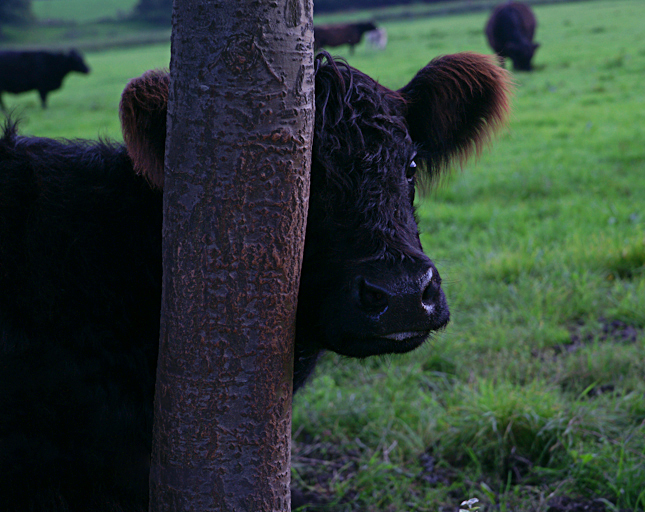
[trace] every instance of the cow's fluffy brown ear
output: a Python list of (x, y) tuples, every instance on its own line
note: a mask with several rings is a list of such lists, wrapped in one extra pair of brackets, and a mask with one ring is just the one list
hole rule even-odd
[(167, 71), (161, 70), (150, 70), (139, 77), (131, 80), (123, 91), (120, 104), (120, 116), (124, 141), (136, 172), (146, 177), (153, 187), (163, 188), (164, 176), (164, 163), (166, 128), (166, 120), (169, 90), (169, 75)]
[(425, 162), (431, 177), (435, 177), (455, 160), (462, 164), (473, 152), (478, 154), (496, 130), (504, 124), (509, 114), (509, 103), (512, 84), (509, 73), (497, 65), (492, 57), (471, 53), (460, 53), (436, 58), (418, 72), (408, 85), (399, 90), (406, 102), (406, 118), (410, 134), (419, 147), (419, 155)]

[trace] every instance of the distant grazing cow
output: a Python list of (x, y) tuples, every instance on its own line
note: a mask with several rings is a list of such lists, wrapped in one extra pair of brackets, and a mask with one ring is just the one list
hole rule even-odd
[(539, 44), (533, 42), (536, 25), (536, 18), (528, 5), (512, 1), (496, 7), (487, 23), (485, 31), (489, 44), (499, 57), (502, 67), (506, 57), (511, 58), (515, 70), (526, 71), (532, 70), (531, 60)]
[(379, 50), (385, 50), (387, 43), (387, 33), (386, 29), (381, 27), (366, 33), (366, 38), (367, 42), (370, 46)]
[(61, 87), (63, 79), (69, 72), (74, 71), (86, 74), (90, 71), (79, 52), (72, 50), (67, 53), (54, 53), (43, 51), (6, 51), (0, 52), (0, 106), (4, 111), (5, 107), (2, 101), (2, 91), (16, 94), (33, 90), (38, 90), (43, 108), (47, 106), (46, 102), (48, 93)]
[[(0, 143), (0, 508), (1, 512), (31, 511), (66, 512), (147, 511), (149, 466), (162, 285), (162, 180), (169, 76), (153, 70), (130, 82), (121, 97), (121, 116), (125, 145), (103, 141), (71, 141), (19, 136), (13, 124), (7, 122)], [(430, 180), (479, 150), (507, 117), (509, 77), (490, 57), (467, 53), (444, 56), (429, 63), (405, 86), (397, 91), (387, 89), (359, 71), (321, 51), (315, 59), (315, 121), (311, 177), (311, 193), (298, 302), (293, 383), (295, 390), (302, 386), (324, 350), (358, 358), (411, 351), (449, 322), (449, 312), (437, 268), (422, 250), (414, 214), (415, 181)]]
[(377, 28), (375, 24), (370, 22), (364, 22), (360, 23), (356, 23), (332, 25), (327, 25), (314, 27), (314, 48), (317, 49), (324, 47), (335, 47), (347, 44), (350, 45), (350, 53), (353, 54), (355, 45), (359, 44), (365, 32), (376, 30)]

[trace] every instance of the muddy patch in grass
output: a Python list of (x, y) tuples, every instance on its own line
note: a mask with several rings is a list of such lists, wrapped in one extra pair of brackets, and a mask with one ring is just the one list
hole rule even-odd
[(601, 317), (596, 324), (592, 326), (587, 323), (579, 322), (567, 327), (570, 334), (568, 342), (555, 345), (545, 350), (533, 350), (531, 355), (544, 359), (548, 359), (550, 353), (556, 357), (569, 354), (576, 352), (580, 349), (591, 344), (595, 341), (602, 343), (630, 344), (635, 343), (645, 334), (643, 329), (620, 320), (609, 320)]
[(569, 343), (558, 345), (554, 347), (556, 354), (574, 352), (580, 348), (591, 343), (595, 340), (604, 343), (635, 343), (643, 334), (641, 329), (620, 320), (609, 320), (601, 318), (597, 329), (590, 329), (588, 325), (579, 323), (569, 328), (571, 334)]
[(421, 470), (417, 476), (417, 478), (429, 485), (434, 486), (442, 485), (447, 486), (451, 483), (451, 475), (449, 470), (437, 466), (437, 462), (434, 456), (427, 452), (420, 455), (419, 460), (421, 466)]
[[(591, 399), (607, 394), (620, 393), (621, 383), (632, 365), (629, 354), (633, 351), (627, 347), (636, 344), (642, 337), (644, 333), (642, 328), (620, 320), (600, 318), (595, 324), (578, 323), (569, 327), (570, 337), (569, 342), (552, 347), (549, 351), (541, 354), (544, 359), (549, 359), (561, 367), (560, 379), (563, 389), (583, 394), (584, 398)], [(589, 360), (587, 347), (594, 347), (594, 357)]]
[[(365, 512), (370, 510), (361, 498), (355, 485), (360, 485), (360, 471), (370, 471), (365, 468), (365, 455), (362, 442), (340, 444), (329, 442), (321, 442), (319, 437), (312, 439), (299, 434), (292, 444), (292, 466), (294, 470), (292, 481), (292, 510), (303, 512)], [(390, 477), (409, 492), (411, 501), (423, 502), (423, 489), (449, 487), (455, 479), (455, 472), (443, 464), (429, 451), (419, 455), (417, 461), (408, 467), (401, 466), (389, 467)], [(457, 504), (463, 500), (463, 496), (458, 493), (449, 497)], [(442, 509), (452, 512), (452, 507)], [(386, 507), (387, 512), (394, 509)], [(459, 509), (456, 505), (454, 512)]]
[[(293, 440), (292, 463), (295, 473), (292, 479), (292, 511), (300, 512), (378, 512), (364, 503), (350, 481), (355, 479), (361, 470), (361, 449), (332, 442), (321, 442), (320, 438), (312, 439), (301, 435), (298, 440)], [(396, 477), (409, 479), (410, 509), (415, 510), (413, 503), (417, 500), (422, 500), (422, 488), (444, 488), (448, 491), (446, 497), (450, 501), (437, 508), (442, 512), (458, 512), (465, 495), (476, 495), (483, 498), (479, 491), (483, 482), (468, 481), (467, 488), (448, 490), (457, 478), (458, 471), (444, 464), (429, 450), (419, 455), (417, 464), (408, 471), (403, 471)], [(630, 512), (612, 506), (609, 501), (598, 499), (558, 496), (546, 500), (549, 485), (545, 483), (540, 499), (531, 502), (529, 510), (540, 512)], [(481, 512), (499, 511), (498, 507), (484, 499), (477, 504)], [(529, 473), (532, 465), (528, 460), (519, 458), (515, 462), (521, 473)], [(522, 475), (515, 484), (519, 490), (536, 491), (535, 481), (525, 488), (521, 482)], [(490, 481), (487, 489), (496, 488)], [(341, 495), (337, 495), (338, 487), (342, 488)], [(392, 511), (391, 507), (386, 506), (383, 510)]]

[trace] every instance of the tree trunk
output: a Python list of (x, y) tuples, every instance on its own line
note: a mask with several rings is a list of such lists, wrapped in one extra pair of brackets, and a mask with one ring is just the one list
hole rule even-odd
[(296, 305), (308, 202), (313, 122), (313, 6), (311, 0), (274, 0), (223, 2), (174, 0), (164, 206), (163, 248), (164, 268), (161, 333), (157, 380), (151, 480), (151, 511), (290, 511), (291, 398)]

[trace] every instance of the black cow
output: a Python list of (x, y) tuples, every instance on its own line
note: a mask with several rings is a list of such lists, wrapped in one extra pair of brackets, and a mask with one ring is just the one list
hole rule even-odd
[(521, 71), (532, 71), (531, 61), (539, 44), (533, 42), (536, 26), (536, 19), (530, 7), (524, 3), (510, 1), (496, 7), (486, 25), (485, 32), (490, 46), (498, 55), (501, 65), (504, 66), (505, 58), (510, 58), (513, 62), (514, 69)]
[(353, 55), (355, 45), (359, 44), (365, 32), (376, 30), (377, 26), (371, 22), (363, 22), (359, 23), (354, 23), (318, 26), (314, 27), (314, 47), (316, 50), (323, 47), (335, 47), (347, 44), (350, 46), (350, 51)]
[(49, 92), (59, 89), (65, 76), (70, 72), (74, 71), (87, 74), (90, 70), (77, 50), (71, 50), (67, 53), (53, 53), (45, 51), (6, 51), (0, 52), (0, 106), (4, 111), (5, 107), (2, 101), (2, 91), (16, 94), (33, 90), (38, 90), (43, 108), (47, 106), (47, 96)]
[[(149, 463), (161, 293), (162, 195), (160, 191), (169, 78), (164, 72), (149, 72), (128, 84), (122, 97), (121, 116), (126, 145), (97, 141), (66, 141), (18, 136), (13, 124), (7, 124), (0, 142), (0, 477), (0, 508), (3, 512), (42, 511), (147, 511)], [(410, 351), (448, 323), (449, 313), (437, 269), (422, 251), (414, 215), (415, 180), (432, 178), (480, 148), (505, 118), (508, 108), (509, 76), (488, 57), (465, 53), (434, 59), (398, 92), (386, 89), (367, 76), (323, 52), (316, 57), (315, 97), (316, 107), (310, 202), (297, 314), (294, 383), (296, 389), (302, 385), (325, 349), (355, 357)]]

